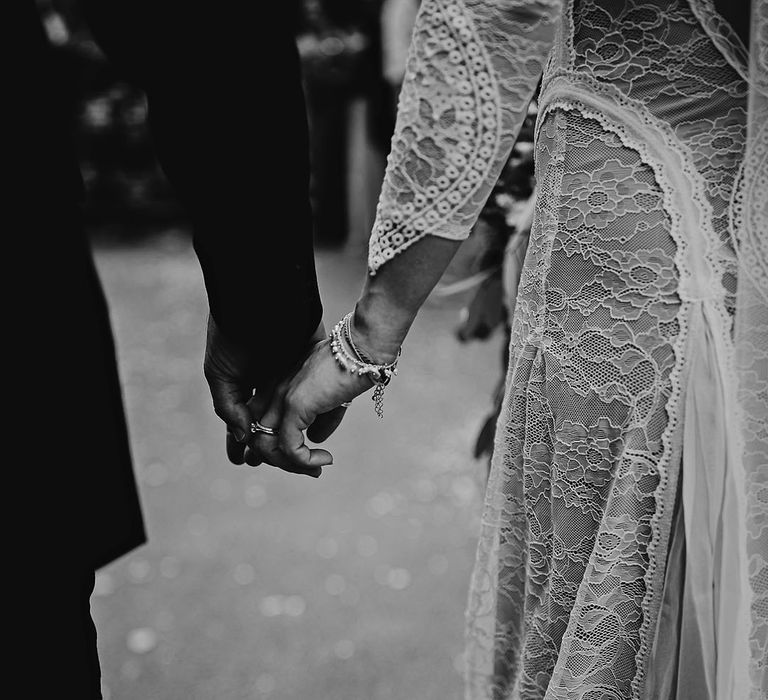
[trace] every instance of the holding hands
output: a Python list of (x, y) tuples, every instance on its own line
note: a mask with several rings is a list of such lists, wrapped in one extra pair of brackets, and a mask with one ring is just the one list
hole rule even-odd
[(259, 451), (263, 461), (288, 470), (300, 469), (313, 476), (320, 476), (322, 467), (332, 464), (332, 455), (324, 449), (310, 449), (305, 442), (304, 430), (312, 442), (319, 443), (329, 437), (339, 424), (349, 402), (372, 387), (373, 383), (367, 376), (345, 371), (337, 362), (332, 353), (331, 340), (327, 338), (314, 345), (301, 368), (293, 377), (282, 384), (274, 394), (268, 407), (259, 421), (262, 426), (274, 427), (277, 434), (272, 436), (257, 429), (251, 442), (253, 449)]
[(332, 464), (334, 458), (327, 450), (307, 447), (305, 437), (318, 444), (328, 438), (340, 424), (349, 401), (375, 387), (373, 396), (376, 410), (380, 416), (383, 389), (395, 373), (401, 346), (419, 309), (451, 260), (461, 242), (428, 235), (367, 279), (362, 295), (352, 312), (335, 326), (329, 339), (321, 324), (308, 344), (304, 362), (292, 375), (254, 386), (248, 354), (226, 342), (211, 319), (209, 325), (205, 370), (217, 415), (227, 424), (227, 455), (232, 463), (255, 466), (264, 462), (290, 472), (319, 477), (323, 467)]
[[(216, 413), (227, 425), (226, 453), (232, 463), (256, 466), (263, 462), (290, 472), (319, 478), (323, 467), (333, 463), (333, 457), (327, 450), (307, 447), (305, 433), (310, 442), (319, 443), (327, 439), (339, 425), (350, 402), (376, 384), (387, 382), (392, 372), (381, 374), (376, 366), (356, 354), (357, 366), (344, 365), (339, 356), (345, 357), (351, 349), (338, 324), (332, 338), (326, 337), (322, 323), (309, 343), (308, 355), (296, 374), (277, 383), (254, 388), (250, 386), (247, 355), (222, 336), (213, 320), (209, 318), (208, 339), (205, 364), (205, 375), (210, 387)], [(347, 326), (351, 330), (351, 320)]]

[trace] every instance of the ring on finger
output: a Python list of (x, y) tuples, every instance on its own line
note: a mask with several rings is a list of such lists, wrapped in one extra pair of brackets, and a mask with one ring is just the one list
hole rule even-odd
[(279, 433), (277, 429), (270, 427), (264, 425), (258, 421), (256, 421), (251, 423), (250, 428), (252, 434), (259, 433), (271, 436), (277, 436)]

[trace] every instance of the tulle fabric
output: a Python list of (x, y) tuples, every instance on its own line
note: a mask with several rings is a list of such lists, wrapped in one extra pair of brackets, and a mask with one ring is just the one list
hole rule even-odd
[(692, 351), (683, 433), (681, 486), (671, 534), (663, 599), (645, 693), (647, 700), (708, 700), (749, 697), (749, 676), (745, 661), (750, 657), (748, 645), (750, 633), (748, 577), (740, 573), (747, 571), (746, 534), (743, 529), (746, 521), (744, 474), (740, 467), (736, 393), (726, 386), (717, 338), (708, 323), (706, 305), (701, 305), (692, 318), (692, 334), (699, 339)]

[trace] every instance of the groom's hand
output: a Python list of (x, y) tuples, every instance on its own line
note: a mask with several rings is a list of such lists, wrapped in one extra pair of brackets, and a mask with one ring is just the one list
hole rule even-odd
[[(255, 398), (249, 377), (250, 373), (250, 359), (247, 352), (224, 337), (209, 314), (204, 365), (204, 373), (210, 389), (215, 414), (227, 425), (226, 449), (227, 455), (232, 464), (244, 464), (244, 454), (250, 434), (251, 416), (248, 403)], [(264, 406), (268, 404), (272, 392), (270, 387), (269, 393), (263, 397)]]

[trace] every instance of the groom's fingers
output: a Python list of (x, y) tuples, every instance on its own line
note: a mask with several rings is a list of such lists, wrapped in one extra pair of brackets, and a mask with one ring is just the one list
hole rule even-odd
[(245, 462), (245, 455), (246, 445), (241, 442), (239, 442), (233, 433), (231, 428), (227, 427), (226, 436), (226, 453), (229, 460), (232, 464), (241, 465)]
[(226, 450), (228, 458), (235, 464), (242, 464), (244, 459), (244, 453), (249, 433), (250, 415), (246, 403), (249, 397), (249, 391), (237, 382), (219, 375), (208, 374), (207, 378), (212, 398), (215, 413), (227, 426)]
[[(256, 390), (247, 405), (249, 411), (251, 424), (262, 420), (264, 414), (267, 410), (272, 400), (276, 390), (271, 387), (265, 391)], [(248, 445), (245, 450), (244, 457), (245, 462), (250, 466), (258, 466), (263, 460), (258, 449), (255, 448), (255, 439), (257, 434), (250, 432), (248, 438)]]
[(249, 430), (244, 442), (238, 442), (228, 427), (227, 436), (227, 454), (231, 462), (235, 464), (243, 464), (244, 462), (252, 466), (258, 466), (261, 462), (257, 454), (250, 448), (249, 443), (252, 439), (252, 434), (250, 428), (250, 424), (265, 411), (270, 399), (271, 393), (256, 391), (253, 396), (249, 399), (246, 405), (249, 415)]
[(250, 392), (248, 388), (233, 380), (219, 376), (209, 376), (208, 381), (215, 413), (231, 430), (238, 441), (243, 443), (247, 440), (250, 423), (250, 415), (246, 403), (250, 397)]
[[(286, 390), (285, 385), (281, 384), (273, 392), (261, 394), (257, 393), (249, 404), (249, 408), (252, 422), (275, 429), (279, 426), (283, 399)], [(248, 449), (245, 454), (246, 463), (252, 466), (257, 466), (263, 462), (274, 463), (267, 457), (269, 442), (274, 442), (273, 438), (257, 431), (250, 436)]]

